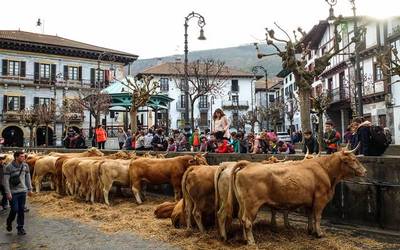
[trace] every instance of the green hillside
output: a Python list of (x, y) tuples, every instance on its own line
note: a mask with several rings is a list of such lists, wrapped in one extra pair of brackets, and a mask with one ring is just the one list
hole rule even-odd
[[(189, 61), (192, 60), (204, 58), (211, 58), (227, 62), (227, 66), (251, 72), (251, 68), (256, 65), (260, 65), (267, 69), (269, 77), (275, 76), (281, 69), (281, 59), (277, 56), (273, 56), (261, 59), (257, 59), (255, 47), (252, 45), (243, 45), (243, 46), (197, 51), (189, 52)], [(133, 63), (131, 70), (134, 75), (149, 67), (156, 65), (161, 62), (172, 62), (180, 58), (183, 62), (183, 55), (174, 55), (160, 58), (140, 59)], [(259, 46), (262, 53), (270, 53), (275, 52), (275, 49), (264, 44)]]

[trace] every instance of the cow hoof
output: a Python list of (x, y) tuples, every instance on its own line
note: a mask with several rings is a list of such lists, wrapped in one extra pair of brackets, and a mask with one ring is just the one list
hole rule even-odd
[(321, 232), (319, 233), (316, 232), (315, 235), (316, 238), (323, 238), (324, 237), (324, 233)]

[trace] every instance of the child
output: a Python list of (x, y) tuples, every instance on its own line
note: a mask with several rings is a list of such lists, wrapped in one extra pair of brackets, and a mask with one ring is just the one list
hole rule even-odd
[(313, 136), (311, 131), (310, 130), (306, 130), (304, 133), (304, 140), (303, 153), (306, 153), (308, 147), (309, 154), (314, 154), (314, 153), (318, 154), (319, 150), (319, 145), (315, 137)]
[(223, 140), (219, 140), (217, 144), (218, 144), (218, 147), (215, 152), (218, 153), (228, 153), (232, 152), (230, 148), (231, 148), (231, 144), (230, 146), (228, 142), (226, 139), (221, 139)]
[(277, 144), (278, 148), (278, 152), (280, 153), (287, 154), (295, 154), (295, 150), (293, 145), (292, 144), (283, 142), (284, 141), (279, 141)]
[(175, 152), (177, 151), (177, 147), (175, 142), (173, 138), (169, 138), (168, 141), (168, 145), (167, 152)]
[(240, 153), (240, 145), (239, 140), (237, 136), (237, 133), (236, 132), (232, 132), (231, 134), (231, 138), (230, 145), (234, 146), (233, 147), (233, 152), (238, 153)]
[(207, 139), (204, 135), (202, 136), (201, 137), (200, 152), (207, 152), (207, 148), (208, 144)]
[(271, 153), (272, 154), (278, 154), (278, 149), (277, 145), (274, 140), (270, 140), (269, 142)]
[(195, 129), (193, 134), (191, 136), (189, 140), (189, 142), (193, 149), (193, 152), (195, 152), (199, 151), (200, 145), (200, 137), (198, 129)]

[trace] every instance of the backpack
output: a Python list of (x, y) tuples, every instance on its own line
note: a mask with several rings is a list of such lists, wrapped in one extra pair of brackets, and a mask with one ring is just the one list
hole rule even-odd
[(387, 139), (387, 138), (382, 127), (374, 125), (373, 124), (370, 128), (370, 141), (369, 145), (372, 150), (371, 151), (372, 155), (376, 155), (378, 156), (383, 154), (388, 147), (390, 143)]

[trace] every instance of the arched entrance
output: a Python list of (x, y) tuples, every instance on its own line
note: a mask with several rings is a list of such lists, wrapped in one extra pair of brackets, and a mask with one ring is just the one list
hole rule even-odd
[(4, 146), (9, 147), (23, 147), (24, 137), (24, 135), (22, 129), (16, 126), (8, 126), (10, 127), (6, 127), (2, 132), (2, 136), (4, 139)]
[(53, 131), (49, 126), (48, 129), (48, 141), (46, 144), (46, 127), (44, 126), (40, 127), (39, 126), (36, 130), (36, 138), (37, 146), (49, 145), (53, 145)]

